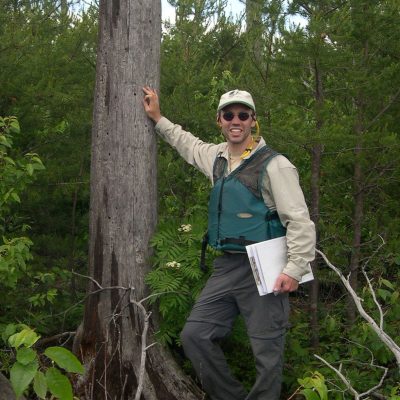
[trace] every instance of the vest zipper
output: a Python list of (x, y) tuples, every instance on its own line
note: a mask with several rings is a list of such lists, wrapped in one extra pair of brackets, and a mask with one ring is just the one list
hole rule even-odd
[(220, 220), (222, 212), (222, 197), (224, 185), (226, 177), (224, 176), (222, 179), (220, 191), (219, 195), (218, 206), (217, 226), (217, 242), (219, 246), (221, 241), (220, 236)]

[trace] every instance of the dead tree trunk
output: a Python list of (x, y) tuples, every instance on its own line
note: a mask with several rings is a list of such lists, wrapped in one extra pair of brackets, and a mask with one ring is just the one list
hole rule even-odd
[[(100, 25), (92, 140), (90, 223), (89, 270), (91, 281), (88, 289), (89, 295), (85, 307), (78, 351), (87, 370), (79, 395), (81, 399), (133, 399), (139, 383), (141, 354), (141, 336), (144, 324), (143, 314), (129, 297), (133, 293), (136, 302), (148, 295), (144, 278), (149, 269), (149, 240), (154, 231), (157, 216), (156, 197), (156, 141), (152, 125), (145, 115), (142, 104), (142, 87), (146, 84), (158, 89), (161, 30), (161, 7), (160, 0), (135, 1), (131, 0), (100, 1)], [(199, 399), (199, 390), (180, 371), (167, 351), (158, 345), (148, 348), (143, 380), (143, 389), (141, 399), (151, 400)], [(150, 331), (147, 343), (155, 342)], [(150, 328), (155, 326), (150, 321)]]

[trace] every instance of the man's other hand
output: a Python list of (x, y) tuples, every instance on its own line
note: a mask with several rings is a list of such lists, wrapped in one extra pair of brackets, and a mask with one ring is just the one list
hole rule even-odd
[(281, 273), (277, 279), (275, 283), (274, 288), (273, 290), (275, 294), (282, 293), (286, 293), (291, 292), (297, 290), (298, 286), (299, 286), (299, 282), (293, 278), (283, 273)]

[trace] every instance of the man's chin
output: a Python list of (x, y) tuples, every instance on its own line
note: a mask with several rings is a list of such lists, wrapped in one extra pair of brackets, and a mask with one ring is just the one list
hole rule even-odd
[(228, 141), (233, 144), (243, 144), (247, 139), (248, 138), (240, 137), (229, 137)]

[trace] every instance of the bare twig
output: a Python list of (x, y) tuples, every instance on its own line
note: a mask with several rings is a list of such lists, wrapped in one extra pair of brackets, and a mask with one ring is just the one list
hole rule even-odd
[[(374, 358), (375, 358), (373, 353), (370, 348), (359, 343), (346, 338), (344, 339), (349, 343), (353, 344), (363, 349), (369, 353), (371, 358), (371, 362), (370, 365), (374, 365)], [(354, 362), (353, 358), (352, 360), (351, 358), (351, 362)]]
[(303, 387), (304, 386), (299, 386), (295, 391), (287, 400), (291, 400), (296, 397), (296, 396), (300, 391)]
[(329, 363), (324, 359), (318, 355), (314, 354), (315, 357), (326, 365), (335, 372), (345, 385), (348, 390), (354, 395), (355, 399), (359, 399), (359, 395), (357, 391), (354, 389), (349, 381), (343, 374), (341, 371), (341, 364), (339, 369), (336, 368)]
[[(113, 286), (109, 287), (104, 287), (92, 277), (80, 274), (72, 270), (72, 273), (81, 277), (88, 279), (96, 285), (97, 289), (87, 294), (81, 302), (86, 300), (91, 295), (108, 290), (122, 290), (125, 292), (118, 302), (111, 316), (110, 322), (115, 321), (116, 316), (120, 315), (127, 306), (131, 305), (135, 305), (140, 311), (143, 318), (144, 324), (141, 337), (141, 358), (140, 362), (138, 384), (135, 397), (135, 400), (140, 400), (144, 385), (145, 365), (146, 362), (147, 350), (158, 343), (153, 343), (147, 346), (147, 338), (151, 313), (147, 311), (143, 304), (145, 302), (151, 298), (174, 292), (156, 293), (152, 294), (138, 301), (135, 300), (134, 295), (134, 287)], [(122, 300), (129, 292), (129, 300), (127, 305), (119, 312), (117, 312)], [(103, 375), (106, 375), (107, 368), (115, 354), (115, 352), (110, 358), (109, 362), (105, 364)], [(106, 398), (108, 397), (107, 388), (107, 383), (101, 385), (99, 380), (99, 383), (104, 389)], [(119, 346), (115, 347), (118, 349)]]
[(40, 347), (49, 343), (51, 343), (59, 341), (61, 339), (67, 338), (65, 340), (66, 342), (71, 338), (75, 336), (76, 332), (65, 332), (49, 337), (40, 339), (35, 343), (35, 347)]
[(358, 393), (353, 387), (348, 379), (344, 375), (341, 371), (341, 363), (340, 365), (340, 369), (335, 368), (333, 365), (328, 362), (323, 358), (315, 354), (314, 356), (335, 372), (345, 385), (348, 390), (354, 395), (355, 400), (359, 400), (363, 398), (368, 396), (382, 386), (388, 372), (388, 368), (380, 366), (374, 365), (372, 366), (381, 369), (384, 371), (380, 380), (378, 384), (371, 388), (367, 391), (362, 393)]
[(379, 312), (380, 320), (379, 325), (380, 329), (383, 329), (383, 317), (384, 317), (382, 308), (380, 304), (377, 299), (375, 291), (372, 286), (371, 281), (367, 273), (366, 274), (366, 269), (367, 265), (371, 259), (381, 248), (385, 243), (384, 239), (379, 235), (380, 238), (382, 242), (375, 251), (372, 255), (362, 267), (362, 272), (367, 282), (370, 292), (377, 307)]
[(149, 325), (149, 320), (152, 312), (148, 312), (145, 308), (142, 303), (145, 299), (138, 302), (134, 300), (134, 295), (133, 293), (134, 289), (132, 289), (130, 296), (130, 302), (138, 307), (142, 314), (144, 321), (144, 326), (142, 331), (141, 342), (141, 357), (139, 373), (138, 386), (136, 391), (135, 400), (140, 400), (143, 388), (146, 357), (147, 349), (150, 347), (147, 347), (147, 336)]

